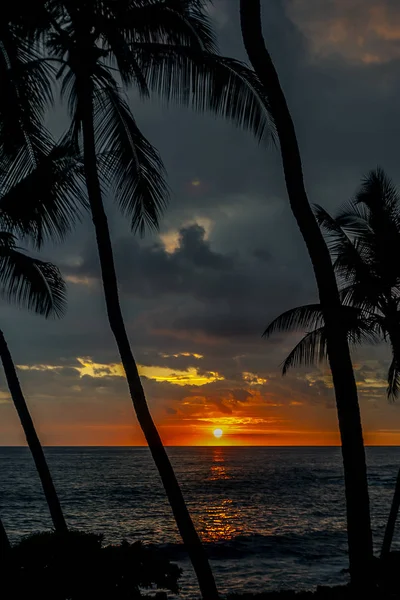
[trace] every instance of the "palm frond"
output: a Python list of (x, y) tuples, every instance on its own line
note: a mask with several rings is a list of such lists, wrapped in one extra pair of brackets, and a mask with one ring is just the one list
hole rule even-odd
[(342, 286), (356, 285), (360, 282), (369, 287), (372, 292), (375, 289), (376, 281), (369, 265), (370, 249), (364, 238), (351, 239), (339, 222), (334, 218), (324, 209), (320, 205), (315, 205), (314, 210), (318, 223), (325, 233), (328, 247), (334, 262), (335, 271), (339, 278)]
[(343, 246), (351, 248), (353, 247), (352, 242), (344, 230), (335, 218), (330, 215), (324, 208), (319, 205), (314, 205), (313, 208), (318, 223), (323, 230), (327, 235), (328, 239), (327, 241), (330, 252), (335, 259), (341, 251)]
[(390, 400), (394, 401), (398, 397), (400, 388), (400, 370), (398, 361), (396, 357), (393, 357), (390, 365), (388, 371), (388, 380), (387, 395)]
[(182, 45), (214, 53), (218, 51), (217, 44), (210, 19), (204, 9), (206, 2), (199, 0), (151, 0), (144, 2), (140, 0), (114, 3), (113, 12), (114, 19), (121, 24), (128, 40), (141, 43), (164, 43), (174, 45)]
[(374, 170), (371, 170), (364, 178), (354, 200), (357, 204), (366, 206), (372, 214), (377, 216), (386, 215), (388, 222), (394, 223), (400, 225), (400, 206), (399, 201), (400, 199), (395, 186), (390, 178), (386, 174), (382, 168), (379, 167)]
[(49, 137), (41, 122), (45, 111), (52, 101), (51, 83), (52, 71), (52, 66), (24, 41), (15, 40), (11, 34), (3, 37), (0, 41), (0, 151), (14, 158), (24, 149), (24, 164), (34, 167), (38, 158), (49, 149)]
[(359, 238), (371, 231), (368, 221), (368, 217), (369, 213), (367, 208), (363, 204), (358, 202), (353, 198), (343, 202), (335, 217), (336, 223), (350, 236)]
[(61, 81), (60, 90), (60, 96), (67, 99), (67, 105), (69, 116), (73, 119), (77, 111), (77, 101), (76, 78), (74, 71), (69, 68), (68, 62), (61, 62), (59, 70), (57, 71), (56, 78), (57, 81)]
[(341, 246), (336, 246), (336, 256), (334, 262), (334, 268), (341, 285), (347, 285), (349, 282), (355, 284), (360, 284), (373, 287), (379, 285), (376, 277), (376, 273), (371, 264), (371, 250), (370, 246), (363, 237), (359, 239), (349, 240)]
[(308, 333), (307, 333), (293, 349), (283, 363), (282, 368), (282, 375), (284, 376), (290, 368), (301, 366), (311, 366), (323, 361), (327, 359), (327, 347), (325, 327), (320, 327)]
[(102, 178), (109, 182), (116, 190), (116, 199), (123, 213), (131, 218), (132, 229), (143, 233), (146, 226), (153, 228), (158, 228), (158, 220), (167, 203), (169, 194), (167, 185), (164, 178), (165, 174), (164, 166), (158, 153), (140, 131), (126, 102), (116, 86), (106, 85), (97, 92), (95, 107), (94, 123), (100, 156), (99, 164), (101, 171)]
[(367, 282), (353, 282), (347, 285), (342, 286), (339, 291), (341, 301), (343, 305), (351, 306), (360, 310), (367, 316), (371, 316), (376, 314), (379, 291), (374, 286), (372, 280), (368, 280)]
[[(317, 308), (310, 311), (308, 306), (286, 312), (273, 322), (270, 333), (275, 330), (284, 331), (291, 331), (312, 325), (313, 330), (307, 333), (293, 349), (283, 363), (283, 374), (284, 376), (290, 367), (299, 366), (309, 366), (327, 359), (327, 347), (326, 330), (322, 313), (319, 305), (310, 305)], [(349, 306), (342, 306), (340, 321), (336, 324), (346, 330), (348, 341), (353, 345), (359, 345), (363, 343), (375, 344), (381, 341), (381, 328), (374, 315), (368, 317), (359, 309)]]
[(50, 152), (39, 160), (36, 167), (20, 180), (16, 180), (14, 165), (5, 161), (0, 167), (0, 188), (3, 192), (0, 196), (0, 226), (23, 237), (28, 235), (36, 246), (40, 247), (45, 239), (63, 240), (66, 234), (71, 230), (87, 208), (87, 203), (82, 178), (82, 166), (73, 146), (67, 140), (63, 140), (53, 147)]
[(379, 343), (382, 339), (382, 334), (380, 325), (375, 315), (367, 316), (361, 311), (352, 307), (344, 307), (344, 321), (342, 321), (346, 328), (349, 343), (353, 345), (360, 345), (364, 343), (372, 345)]
[(105, 43), (108, 48), (108, 54), (111, 60), (115, 60), (122, 83), (127, 86), (134, 84), (140, 95), (144, 99), (148, 98), (150, 95), (146, 79), (131, 50), (130, 45), (125, 36), (116, 27), (109, 27), (102, 33), (105, 39)]
[(6, 232), (0, 232), (0, 294), (8, 301), (47, 317), (53, 315), (60, 317), (65, 312), (66, 298), (66, 286), (56, 265), (36, 259), (25, 254), (16, 246), (14, 237)]
[(291, 309), (283, 313), (271, 322), (263, 333), (263, 337), (269, 338), (274, 332), (280, 332), (297, 331), (303, 329), (314, 329), (320, 327), (324, 322), (321, 306), (318, 304), (310, 304)]
[(364, 234), (363, 239), (369, 250), (369, 260), (372, 269), (379, 273), (382, 283), (388, 288), (396, 286), (400, 277), (400, 270), (398, 258), (400, 251), (400, 198), (393, 183), (381, 168), (368, 173), (356, 197), (357, 203), (366, 207), (368, 214), (367, 222), (370, 230)]
[(174, 102), (193, 109), (201, 113), (210, 112), (231, 121), (238, 127), (249, 130), (259, 139), (275, 139), (275, 126), (269, 110), (268, 98), (255, 73), (240, 61), (184, 46), (175, 46), (157, 43), (133, 43), (132, 50), (136, 60), (144, 74), (149, 89), (156, 93), (167, 103)]

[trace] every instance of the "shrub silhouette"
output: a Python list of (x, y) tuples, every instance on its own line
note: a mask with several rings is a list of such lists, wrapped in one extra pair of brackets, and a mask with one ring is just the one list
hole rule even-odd
[(175, 593), (179, 592), (178, 581), (182, 571), (177, 565), (170, 563), (163, 553), (155, 549), (144, 546), (141, 542), (129, 543), (125, 541), (118, 545), (102, 546), (103, 536), (91, 533), (73, 531), (65, 534), (49, 533), (38, 533), (24, 539), (12, 549), (6, 574), (7, 599), (20, 600), (30, 598), (38, 598), (44, 600), (134, 600), (141, 597), (140, 588), (155, 589), (165, 589)]

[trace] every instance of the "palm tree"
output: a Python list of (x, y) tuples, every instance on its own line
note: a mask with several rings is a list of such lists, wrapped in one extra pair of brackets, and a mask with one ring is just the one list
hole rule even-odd
[[(359, 344), (365, 341), (372, 343), (382, 340), (389, 340), (393, 357), (388, 370), (387, 396), (393, 400), (398, 396), (400, 383), (400, 267), (397, 258), (400, 251), (400, 198), (395, 187), (383, 170), (379, 168), (368, 173), (354, 197), (343, 205), (334, 218), (320, 206), (315, 207), (316, 216), (326, 236), (339, 286), (342, 303), (342, 319), (350, 343)], [(283, 375), (292, 367), (299, 365), (310, 365), (327, 357), (326, 328), (321, 304), (311, 304), (288, 310), (273, 321), (263, 333), (267, 338), (276, 331), (288, 331), (309, 330), (283, 362)]]
[(378, 168), (368, 173), (354, 198), (345, 204), (333, 220), (321, 207), (316, 207), (317, 218), (327, 235), (331, 253), (335, 261), (334, 265), (341, 287), (341, 293), (344, 304), (359, 310), (359, 319), (364, 319), (369, 328), (390, 342), (393, 358), (388, 371), (388, 397), (394, 399), (398, 396), (400, 381), (400, 269), (397, 256), (400, 250), (400, 197), (394, 185), (382, 169)]
[[(8, 300), (45, 316), (53, 314), (59, 315), (64, 307), (65, 297), (65, 285), (57, 268), (53, 265), (30, 256), (21, 251), (16, 245), (14, 236), (8, 232), (0, 231), (0, 292)], [(2, 331), (0, 331), (0, 357), (2, 362), (11, 396), (19, 417), (40, 478), (56, 532), (64, 533), (67, 529), (66, 524), (60, 504), (43, 451), (24, 397), (21, 388), (13, 361)]]
[[(71, 145), (63, 141), (49, 148), (50, 138), (44, 128), (39, 128), (32, 136), (33, 142), (25, 128), (21, 127), (21, 145), (7, 147), (5, 142), (0, 149), (0, 293), (8, 300), (44, 316), (61, 316), (65, 307), (65, 285), (58, 270), (54, 265), (29, 256), (17, 247), (14, 233), (25, 234), (28, 222), (30, 231), (39, 246), (51, 229), (53, 236), (62, 239), (79, 217), (85, 201), (79, 180), (82, 168)], [(15, 367), (3, 334), (0, 330), (0, 355), (12, 399), (17, 411), (40, 478), (55, 530), (59, 533), (65, 533), (67, 526), (45, 457), (20, 385)], [(35, 145), (37, 134), (43, 139)]]
[[(400, 252), (400, 197), (394, 185), (382, 169), (378, 168), (367, 175), (353, 199), (345, 203), (334, 219), (322, 207), (316, 206), (317, 218), (326, 235), (339, 285), (343, 303), (342, 320), (347, 329), (349, 342), (355, 344), (366, 342), (373, 343), (384, 339), (390, 342), (393, 357), (388, 370), (387, 396), (393, 400), (398, 396), (400, 383), (400, 269), (398, 259)], [(290, 368), (299, 365), (311, 365), (326, 358), (327, 352), (325, 324), (321, 305), (315, 304), (292, 309), (282, 314), (270, 324), (263, 334), (267, 337), (276, 331), (292, 331), (303, 329), (310, 330), (293, 349), (283, 363), (283, 375)], [(391, 509), (385, 533), (381, 554), (383, 558), (389, 553), (396, 520), (400, 505), (400, 475), (397, 480)]]
[[(133, 230), (143, 232), (146, 224), (157, 228), (159, 215), (166, 204), (168, 195), (162, 162), (157, 152), (142, 134), (132, 114), (123, 92), (128, 86), (135, 85), (144, 99), (153, 92), (159, 94), (168, 102), (173, 100), (201, 111), (209, 110), (251, 130), (260, 140), (269, 132), (269, 122), (261, 87), (253, 72), (240, 62), (218, 55), (213, 33), (204, 11), (204, 0), (96, 0), (66, 0), (62, 2), (48, 0), (45, 4), (49, 33), (46, 44), (53, 65), (57, 60), (61, 66), (56, 76), (61, 82), (61, 93), (67, 97), (72, 119), (68, 139), (83, 153), (84, 175), (96, 237), (108, 319), (118, 347), (136, 414), (159, 472), (181, 535), (195, 569), (203, 597), (213, 600), (218, 594), (207, 558), (185, 503), (171, 464), (149, 410), (126, 330), (120, 305), (111, 238), (103, 200), (106, 191), (113, 191), (120, 208), (131, 220)], [(36, 233), (42, 228), (35, 215), (28, 215), (22, 220), (19, 213), (16, 223), (17, 231), (30, 235), (39, 243)], [(24, 25), (32, 39), (39, 44), (44, 42), (42, 21), (37, 25), (28, 18)], [(39, 72), (35, 117), (40, 114), (48, 87), (39, 84), (49, 73)], [(47, 221), (47, 233), (51, 233), (52, 225), (60, 229), (54, 213)], [(17, 118), (14, 126), (21, 127)]]
[[(33, 0), (28, 5), (20, 0), (15, 0), (3, 7), (0, 29), (0, 286), (3, 296), (46, 317), (61, 314), (65, 303), (65, 286), (58, 269), (53, 265), (28, 256), (17, 247), (14, 233), (25, 235), (28, 230), (39, 247), (51, 231), (53, 237), (62, 239), (79, 217), (84, 198), (80, 182), (81, 166), (71, 144), (66, 141), (55, 144), (43, 124), (44, 111), (52, 99), (49, 78), (52, 72), (51, 64), (43, 60), (37, 43), (48, 25), (47, 11), (42, 0)], [(20, 418), (42, 485), (56, 532), (65, 532), (67, 527), (44, 454), (19, 383), (15, 367), (3, 334), (0, 331), (0, 354), (12, 398)]]
[(264, 42), (262, 31), (260, 0), (241, 0), (240, 6), (243, 41), (250, 61), (263, 87), (264, 94), (268, 99), (268, 108), (274, 121), (279, 139), (287, 190), (291, 207), (308, 250), (315, 274), (325, 325), (327, 352), (331, 368), (336, 398), (344, 468), (350, 569), (352, 582), (360, 586), (364, 586), (370, 572), (369, 568), (373, 555), (373, 550), (365, 453), (357, 391), (347, 338), (347, 332), (341, 320), (341, 301), (327, 246), (310, 207), (303, 177), (301, 157), (294, 126), (276, 70)]

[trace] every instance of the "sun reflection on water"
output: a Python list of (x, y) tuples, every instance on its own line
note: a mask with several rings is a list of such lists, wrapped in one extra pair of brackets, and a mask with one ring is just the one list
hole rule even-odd
[(213, 455), (212, 457), (213, 463), (221, 462), (225, 462), (224, 451), (225, 450), (221, 447), (215, 446), (217, 447), (213, 447)]
[[(201, 518), (200, 526), (202, 539), (206, 542), (215, 542), (232, 539), (239, 533), (238, 528), (238, 523), (240, 523), (240, 511), (233, 503), (232, 499), (225, 497), (217, 497), (209, 501)], [(223, 464), (225, 460), (223, 448), (215, 447), (213, 449), (212, 462), (208, 476), (205, 481), (211, 482), (215, 482), (232, 479), (228, 468)]]
[(215, 447), (213, 450), (213, 461), (211, 465), (209, 474), (206, 481), (211, 481), (226, 480), (231, 478), (231, 477), (226, 468), (222, 463), (226, 462), (225, 461), (222, 448)]
[(204, 521), (202, 524), (202, 540), (208, 542), (215, 542), (225, 540), (229, 540), (235, 537), (238, 533), (236, 523), (240, 516), (240, 512), (233, 504), (232, 500), (228, 498), (213, 502), (207, 506), (204, 517)]

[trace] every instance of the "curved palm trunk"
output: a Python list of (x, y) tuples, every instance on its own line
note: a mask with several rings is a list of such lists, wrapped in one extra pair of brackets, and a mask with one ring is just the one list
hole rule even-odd
[(341, 305), (336, 281), (328, 249), (310, 206), (304, 184), (301, 159), (293, 122), (276, 71), (264, 42), (261, 23), (260, 0), (241, 0), (241, 22), (243, 39), (250, 62), (268, 94), (270, 112), (274, 119), (279, 138), (286, 185), (291, 207), (307, 247), (313, 266), (327, 330), (327, 349), (335, 390), (344, 469), (349, 553), (351, 578), (354, 584), (364, 585), (371, 572), (370, 565), (373, 555), (366, 463), (361, 421), (356, 386), (345, 329), (341, 325), (340, 311)]
[(204, 549), (193, 523), (171, 464), (148, 407), (135, 360), (133, 356), (121, 311), (112, 245), (98, 177), (93, 119), (92, 89), (89, 83), (83, 82), (79, 99), (83, 120), (84, 168), (93, 223), (95, 230), (108, 317), (110, 326), (115, 338), (126, 376), (130, 393), (134, 408), (162, 481), (180, 533), (196, 573), (203, 598), (209, 600), (217, 600), (219, 596), (211, 569)]
[[(1, 564), (3, 560), (7, 557), (11, 549), (11, 546), (5, 529), (2, 521), (0, 518), (0, 564)], [(1, 571), (1, 567), (0, 565), (0, 569)]]
[(384, 560), (389, 555), (393, 538), (395, 527), (396, 522), (400, 506), (400, 468), (399, 470), (397, 478), (392, 502), (387, 524), (386, 527), (380, 557)]
[(42, 485), (53, 523), (56, 532), (63, 533), (67, 531), (67, 527), (61, 507), (54, 485), (40, 441), (38, 437), (21, 388), (13, 361), (2, 331), (0, 331), (0, 355), (11, 396), (21, 422), (29, 448), (32, 454)]

